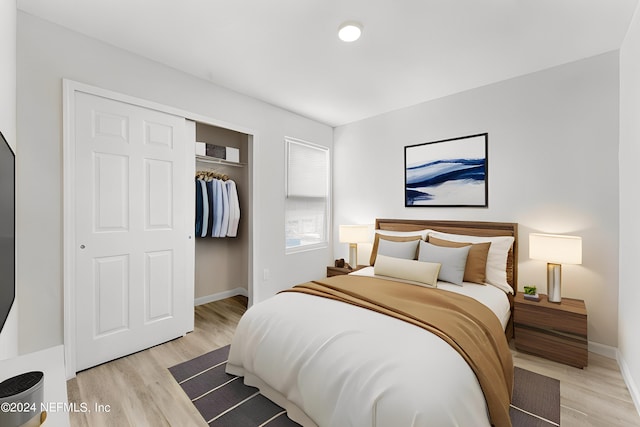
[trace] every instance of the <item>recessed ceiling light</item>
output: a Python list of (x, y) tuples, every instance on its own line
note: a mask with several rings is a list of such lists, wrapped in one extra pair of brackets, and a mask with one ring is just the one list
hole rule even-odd
[(352, 21), (343, 23), (339, 28), (338, 33), (339, 38), (343, 41), (348, 42), (352, 42), (357, 40), (360, 38), (362, 31), (362, 24)]

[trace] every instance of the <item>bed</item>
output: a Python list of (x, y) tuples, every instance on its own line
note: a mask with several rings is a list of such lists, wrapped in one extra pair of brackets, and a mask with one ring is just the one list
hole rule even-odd
[[(346, 276), (339, 276), (299, 285), (251, 307), (241, 319), (233, 339), (226, 372), (244, 377), (245, 384), (259, 388), (262, 394), (286, 409), (289, 417), (303, 426), (475, 426), (510, 426), (508, 407), (513, 377), (513, 366), (507, 342), (513, 331), (512, 309), (517, 269), (517, 223), (380, 219), (375, 221), (380, 247), (374, 247), (373, 265)], [(467, 282), (467, 268), (462, 283), (446, 283), (439, 279), (444, 267), (451, 271), (448, 255), (487, 247), (485, 284)], [(396, 242), (417, 240), (423, 254), (446, 254), (446, 260), (440, 264), (427, 259), (406, 261), (388, 249), (410, 247)], [(436, 268), (436, 283), (417, 283), (404, 273), (419, 265), (421, 277)], [(378, 293), (383, 303), (372, 303), (368, 292)], [(386, 263), (403, 272), (387, 276)], [(460, 318), (481, 319), (457, 327)], [(452, 250), (433, 247), (436, 243), (461, 249)], [(436, 325), (435, 319), (445, 323), (444, 327)]]

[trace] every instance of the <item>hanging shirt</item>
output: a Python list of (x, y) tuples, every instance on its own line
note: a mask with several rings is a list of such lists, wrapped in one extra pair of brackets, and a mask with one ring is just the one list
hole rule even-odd
[(196, 210), (195, 225), (195, 235), (200, 237), (202, 233), (203, 213), (202, 192), (202, 188), (200, 182), (196, 178), (195, 183), (196, 196), (195, 199)]
[(227, 188), (226, 184), (223, 180), (221, 183), (223, 212), (219, 238), (220, 237), (226, 237), (228, 228), (229, 218), (229, 201)]
[(214, 211), (215, 195), (215, 184), (211, 181), (206, 181), (206, 185), (208, 196), (209, 210), (209, 214), (206, 220), (208, 224), (208, 229), (210, 233), (213, 228), (214, 221), (213, 218)]
[(240, 209), (236, 185), (233, 180), (227, 180), (225, 183), (227, 190), (228, 197), (229, 203), (229, 216), (228, 227), (226, 235), (229, 237), (236, 237), (240, 218)]
[(207, 237), (208, 225), (209, 209), (208, 194), (205, 181), (199, 180), (201, 187), (202, 194), (201, 197), (203, 205), (203, 216), (201, 237)]
[(222, 199), (223, 195), (222, 186), (222, 180), (216, 179), (214, 182), (216, 187), (215, 191), (214, 210), (214, 219), (213, 230), (211, 236), (214, 237), (220, 237), (222, 220), (223, 218), (223, 203)]

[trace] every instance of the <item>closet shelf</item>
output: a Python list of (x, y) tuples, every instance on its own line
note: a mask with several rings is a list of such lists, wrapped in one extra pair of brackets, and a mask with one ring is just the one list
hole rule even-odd
[(239, 167), (243, 167), (247, 164), (245, 163), (231, 162), (223, 159), (219, 159), (217, 158), (199, 155), (196, 155), (196, 161), (199, 162), (213, 164), (219, 164), (228, 166)]

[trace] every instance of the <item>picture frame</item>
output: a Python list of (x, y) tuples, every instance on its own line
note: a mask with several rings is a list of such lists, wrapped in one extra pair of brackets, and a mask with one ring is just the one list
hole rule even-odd
[(472, 135), (406, 146), (404, 148), (405, 172), (405, 207), (488, 207), (488, 133)]

